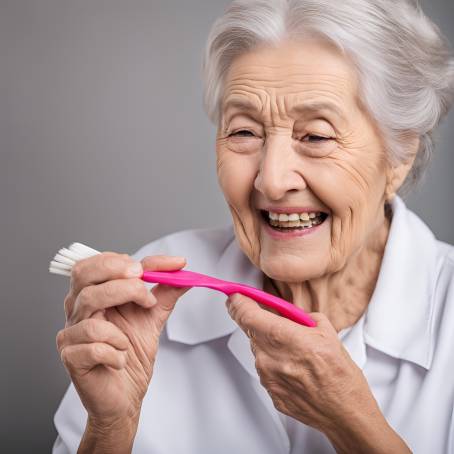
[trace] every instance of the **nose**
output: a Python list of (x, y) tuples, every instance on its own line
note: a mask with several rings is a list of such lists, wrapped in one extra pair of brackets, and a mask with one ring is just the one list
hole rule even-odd
[(273, 137), (269, 136), (266, 141), (258, 173), (254, 182), (255, 189), (259, 191), (269, 200), (277, 201), (283, 199), (288, 192), (304, 190), (307, 187), (306, 182), (298, 168), (299, 164), (298, 157), (292, 146), (292, 137), (278, 136)]

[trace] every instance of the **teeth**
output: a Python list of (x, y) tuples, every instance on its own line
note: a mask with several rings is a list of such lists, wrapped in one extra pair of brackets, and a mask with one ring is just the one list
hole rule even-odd
[(301, 214), (295, 213), (281, 214), (272, 212), (268, 212), (269, 219), (274, 220), (283, 221), (283, 222), (300, 220), (307, 221), (310, 219), (312, 219), (316, 218), (319, 213), (315, 212), (307, 213), (309, 212), (299, 213)]
[(310, 228), (316, 225), (320, 225), (322, 221), (319, 212), (314, 212), (308, 213), (308, 212), (297, 214), (299, 213), (289, 213), (291, 214), (268, 212), (269, 220), (270, 224), (275, 227), (286, 228)]

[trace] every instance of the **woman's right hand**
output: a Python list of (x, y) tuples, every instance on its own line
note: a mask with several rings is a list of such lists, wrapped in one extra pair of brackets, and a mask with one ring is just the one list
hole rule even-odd
[(106, 252), (77, 262), (72, 269), (70, 289), (65, 299), (66, 326), (57, 335), (57, 346), (64, 364), (87, 412), (89, 424), (102, 430), (109, 427), (125, 427), (128, 421), (138, 421), (142, 401), (151, 379), (161, 331), (177, 300), (190, 288), (175, 288), (158, 284), (150, 292), (140, 278), (144, 270), (172, 271), (183, 268), (186, 262), (183, 257), (161, 256), (149, 256), (135, 263), (129, 255)]

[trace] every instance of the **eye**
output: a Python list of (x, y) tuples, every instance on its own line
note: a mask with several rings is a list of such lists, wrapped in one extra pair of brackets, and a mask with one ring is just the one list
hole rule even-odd
[(229, 133), (229, 137), (233, 136), (242, 137), (254, 137), (255, 135), (251, 131), (247, 130), (240, 130), (235, 132), (234, 132), (230, 134)]
[(301, 141), (305, 142), (314, 143), (319, 143), (331, 140), (331, 138), (327, 137), (323, 137), (321, 136), (308, 134), (301, 139)]

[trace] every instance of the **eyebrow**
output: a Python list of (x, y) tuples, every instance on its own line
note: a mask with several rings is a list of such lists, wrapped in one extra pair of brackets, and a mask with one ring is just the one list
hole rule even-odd
[[(322, 101), (308, 101), (292, 107), (290, 111), (291, 114), (297, 113), (298, 114), (313, 114), (322, 111), (330, 111), (344, 121), (345, 117), (342, 111), (337, 105), (330, 102)], [(224, 106), (225, 112), (229, 109), (235, 108), (243, 111), (250, 112), (260, 113), (260, 110), (258, 110), (256, 104), (246, 99), (238, 98), (232, 98), (227, 100)]]

